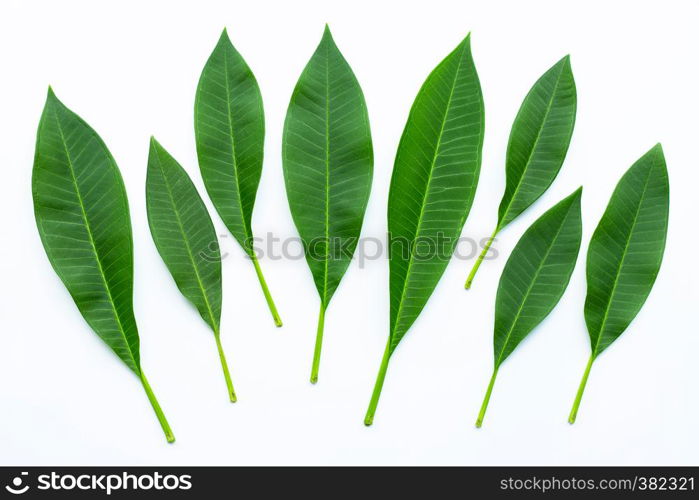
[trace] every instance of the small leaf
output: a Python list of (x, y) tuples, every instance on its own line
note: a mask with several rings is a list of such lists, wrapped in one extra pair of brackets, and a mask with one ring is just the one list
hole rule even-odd
[(494, 351), (494, 369), (476, 425), (481, 426), (500, 365), (514, 350), (524, 338), (532, 332), (556, 306), (567, 287), (576, 262), (580, 246), (582, 230), (580, 201), (582, 192), (580, 188), (540, 217), (524, 234), (515, 247), (503, 270), (498, 287), (495, 308)]
[(569, 419), (569, 423), (574, 423), (590, 370), (595, 359), (624, 332), (643, 306), (653, 286), (660, 268), (666, 241), (669, 207), (669, 185), (667, 169), (661, 145), (658, 144), (643, 156), (626, 172), (617, 185), (590, 242), (587, 259), (587, 295), (585, 303), (585, 319), (591, 342), (591, 355), (583, 376)]
[(196, 92), (195, 109), (195, 131), (197, 151), (200, 168), (206, 189), (217, 211), (229, 230), (253, 262), (261, 286), (276, 325), (281, 327), (281, 321), (263, 276), (253, 248), (252, 213), (262, 168), (264, 145), (264, 115), (260, 89), (252, 72), (244, 60), (231, 43), (225, 28), (219, 41), (203, 69)]
[(325, 311), (351, 260), (357, 245), (368, 200), (372, 178), (373, 154), (367, 109), (363, 94), (355, 75), (335, 44), (327, 25), (322, 39), (299, 79), (290, 101), (284, 126), (283, 149), (283, 164), (286, 189), (292, 216), (303, 242), (307, 262), (311, 270), (321, 302), (311, 382), (317, 382)]
[(506, 187), (499, 209), (497, 226), (476, 262), (467, 280), (465, 288), (469, 289), (473, 279), (495, 236), (506, 226), (537, 200), (548, 188), (556, 177), (563, 163), (570, 143), (575, 121), (577, 101), (575, 84), (568, 55), (546, 72), (532, 87), (522, 104), (513, 124), (509, 140), (506, 157)]
[(365, 425), (371, 425), (380, 394), (389, 359), (400, 341), (417, 318), (434, 290), (451, 257), (471, 207), (479, 177), (484, 129), (484, 107), (480, 85), (471, 52), (469, 35), (430, 74), (417, 95), (399, 145), (389, 191), (388, 214), (390, 273), (390, 326), (388, 342), (365, 421)]
[(133, 257), (131, 225), (127, 197), (121, 175), (114, 159), (101, 139), (91, 127), (59, 101), (50, 88), (38, 130), (32, 181), (32, 188), (36, 222), (42, 242), (50, 262), (71, 295), (82, 315), (93, 330), (140, 379), (169, 442), (174, 442), (174, 436), (146, 379), (140, 365), (139, 337), (133, 309)]
[(177, 162), (153, 137), (150, 146), (146, 187), (147, 210), (150, 229), (157, 249), (181, 292), (197, 309), (204, 320), (213, 329), (231, 402), (237, 401), (220, 340), (220, 324), (222, 293), (221, 260), (215, 229), (203, 202), (187, 173)]

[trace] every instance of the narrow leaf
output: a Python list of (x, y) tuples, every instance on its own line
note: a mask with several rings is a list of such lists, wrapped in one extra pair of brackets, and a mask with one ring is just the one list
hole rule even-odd
[(203, 69), (196, 92), (195, 109), (195, 131), (197, 151), (200, 168), (206, 189), (217, 211), (231, 233), (239, 243), (253, 263), (266, 299), (276, 325), (281, 327), (281, 321), (263, 276), (253, 249), (252, 213), (262, 168), (264, 145), (264, 115), (260, 89), (252, 72), (244, 60), (231, 43), (225, 28), (219, 41)]
[(133, 310), (133, 258), (131, 225), (127, 198), (122, 178), (115, 161), (102, 140), (90, 126), (60, 102), (50, 88), (39, 125), (32, 179), (33, 200), (38, 231), (50, 262), (71, 295), (82, 315), (93, 330), (140, 379), (169, 442), (174, 442), (174, 436), (146, 379), (140, 364), (139, 337)]
[(327, 25), (322, 39), (299, 79), (290, 101), (284, 126), (283, 149), (284, 176), (291, 213), (304, 245), (306, 256), (320, 299), (320, 310), (311, 380), (312, 384), (317, 381), (325, 311), (351, 260), (357, 245), (368, 200), (372, 178), (373, 154), (367, 109), (363, 94), (355, 75), (335, 44)]
[(469, 289), (475, 275), (493, 240), (500, 231), (530, 206), (547, 190), (558, 174), (565, 158), (570, 142), (575, 122), (577, 102), (576, 89), (568, 55), (549, 69), (533, 86), (524, 100), (514, 121), (509, 140), (506, 157), (506, 187), (499, 209), (497, 226), (476, 262), (467, 280), (465, 288)]
[(643, 306), (653, 286), (660, 268), (666, 241), (669, 207), (669, 185), (667, 169), (661, 145), (657, 144), (634, 164), (624, 175), (616, 186), (609, 203), (591, 239), (587, 257), (587, 293), (584, 312), (591, 343), (591, 354), (569, 418), (569, 423), (574, 423), (590, 370), (594, 360), (624, 332)]
[(230, 400), (235, 403), (236, 399), (220, 340), (220, 324), (222, 293), (221, 258), (215, 229), (204, 204), (191, 180), (183, 168), (153, 137), (150, 146), (146, 187), (147, 210), (150, 230), (157, 249), (181, 292), (197, 309), (204, 320), (212, 329), (217, 343)]
[(390, 325), (388, 342), (365, 421), (365, 425), (371, 425), (390, 357), (429, 299), (450, 260), (473, 201), (480, 170), (484, 128), (484, 107), (480, 85), (471, 52), (469, 35), (430, 74), (416, 97), (398, 148), (389, 192), (388, 215), (390, 270)]
[(582, 229), (580, 204), (582, 187), (540, 216), (524, 234), (515, 247), (505, 266), (500, 279), (495, 304), (494, 349), (494, 369), (476, 425), (481, 426), (500, 365), (514, 350), (524, 338), (534, 330), (556, 306), (567, 287), (577, 259), (581, 241)]

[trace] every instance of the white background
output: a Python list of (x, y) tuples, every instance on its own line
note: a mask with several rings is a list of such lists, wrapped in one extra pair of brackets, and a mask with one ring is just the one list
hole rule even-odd
[[(697, 330), (696, 210), (699, 70), (696, 2), (605, 2), (361, 1), (35, 2), (5, 0), (0, 5), (0, 210), (2, 217), (0, 265), (0, 464), (697, 464), (699, 460), (699, 338)], [(496, 246), (502, 258), (484, 263), (469, 293), (462, 286), (473, 261), (453, 260), (426, 308), (393, 356), (373, 428), (361, 424), (388, 333), (388, 262), (384, 259), (351, 265), (329, 308), (319, 384), (308, 383), (319, 300), (304, 260), (261, 261), (286, 326), (274, 328), (251, 266), (230, 236), (221, 240), (225, 252), (222, 332), (240, 402), (228, 403), (213, 337), (201, 318), (179, 293), (155, 249), (148, 230), (144, 199), (148, 138), (152, 133), (184, 165), (203, 195), (193, 136), (193, 99), (199, 74), (224, 25), (256, 75), (264, 98), (267, 123), (266, 157), (253, 220), (257, 235), (296, 236), (283, 188), (280, 152), (283, 119), (293, 86), (321, 36), (325, 21), (357, 75), (368, 103), (375, 149), (375, 175), (363, 235), (383, 238), (388, 187), (396, 147), (415, 94), (429, 72), (469, 31), (486, 104), (486, 132), (480, 185), (463, 235), (479, 239), (491, 233), (504, 184), (504, 156), (511, 123), (524, 95), (543, 71), (570, 52), (579, 98), (576, 128), (567, 159), (553, 186), (532, 208), (502, 232)], [(137, 379), (91, 332), (48, 263), (34, 225), (30, 183), (36, 129), (49, 83), (66, 104), (85, 118), (107, 142), (123, 173), (131, 205), (135, 244), (135, 308), (140, 330), (143, 365), (179, 440), (167, 446)], [(649, 300), (627, 332), (595, 362), (576, 425), (565, 422), (590, 349), (582, 312), (585, 291), (584, 256), (589, 238), (620, 175), (658, 140), (664, 145), (671, 181), (670, 229), (664, 263)], [(492, 333), (495, 290), (505, 259), (522, 233), (542, 212), (583, 183), (584, 244), (571, 284), (559, 306), (502, 366), (483, 429), (473, 426), (492, 367)], [(228, 234), (207, 199), (218, 232)]]

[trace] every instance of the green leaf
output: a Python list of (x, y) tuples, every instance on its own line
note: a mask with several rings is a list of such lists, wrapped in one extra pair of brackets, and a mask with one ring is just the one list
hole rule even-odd
[(591, 355), (569, 418), (569, 423), (574, 423), (590, 370), (595, 359), (624, 332), (640, 310), (650, 293), (659, 271), (666, 243), (669, 207), (669, 183), (666, 165), (661, 145), (657, 144), (636, 162), (624, 175), (616, 186), (609, 203), (591, 239), (587, 257), (587, 293), (584, 312), (591, 343)]
[(102, 140), (90, 126), (60, 102), (50, 88), (39, 125), (32, 179), (33, 200), (38, 230), (49, 261), (69, 292), (86, 321), (95, 332), (134, 373), (139, 376), (169, 442), (174, 441), (174, 437), (141, 368), (138, 332), (133, 310), (133, 264), (132, 235), (128, 203), (122, 178), (115, 161)]
[(549, 69), (533, 86), (524, 100), (514, 121), (509, 140), (506, 157), (506, 187), (499, 209), (497, 226), (476, 262), (467, 280), (465, 288), (469, 289), (475, 275), (493, 240), (500, 231), (530, 206), (547, 190), (558, 174), (565, 158), (570, 142), (575, 122), (577, 102), (576, 89), (568, 55)]
[(251, 226), (251, 219), (262, 168), (264, 145), (264, 114), (260, 89), (252, 72), (244, 60), (231, 43), (224, 28), (219, 41), (203, 69), (196, 92), (195, 107), (195, 136), (200, 169), (207, 192), (224, 223), (254, 264), (261, 286), (276, 325), (281, 327), (281, 321), (263, 276), (253, 248), (253, 232)]
[(583, 188), (579, 189), (546, 212), (526, 231), (515, 247), (503, 270), (498, 287), (495, 308), (494, 347), (494, 369), (476, 425), (481, 426), (500, 365), (529, 334), (544, 320), (557, 304), (567, 287), (577, 259), (581, 241), (582, 230), (580, 202)]
[(327, 25), (322, 39), (299, 79), (291, 98), (284, 127), (283, 144), (283, 163), (285, 184), (292, 217), (303, 242), (306, 256), (321, 302), (311, 382), (317, 382), (325, 311), (351, 261), (358, 242), (371, 186), (373, 165), (373, 153), (367, 109), (363, 94), (355, 75), (335, 44)]
[(390, 186), (388, 208), (388, 224), (390, 243), (390, 332), (386, 349), (365, 421), (365, 425), (371, 425), (390, 356), (422, 310), (435, 288), (451, 257), (472, 204), (479, 176), (484, 129), (484, 105), (479, 81), (471, 53), (469, 35), (430, 74), (417, 95), (399, 145)]
[(181, 292), (197, 309), (204, 320), (213, 330), (228, 390), (230, 401), (235, 402), (236, 398), (220, 339), (220, 324), (222, 293), (221, 258), (215, 229), (204, 204), (189, 176), (179, 164), (155, 139), (151, 137), (146, 188), (147, 210), (150, 229), (157, 249)]

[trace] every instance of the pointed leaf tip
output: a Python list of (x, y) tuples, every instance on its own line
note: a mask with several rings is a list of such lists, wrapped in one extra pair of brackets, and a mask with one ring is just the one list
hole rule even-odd
[(226, 45), (232, 45), (228, 32), (226, 27), (224, 27), (219, 38), (218, 44), (219, 46), (223, 44)]
[(334, 42), (333, 37), (328, 24), (326, 22), (324, 29), (322, 39), (321, 41), (330, 40), (328, 41)]

